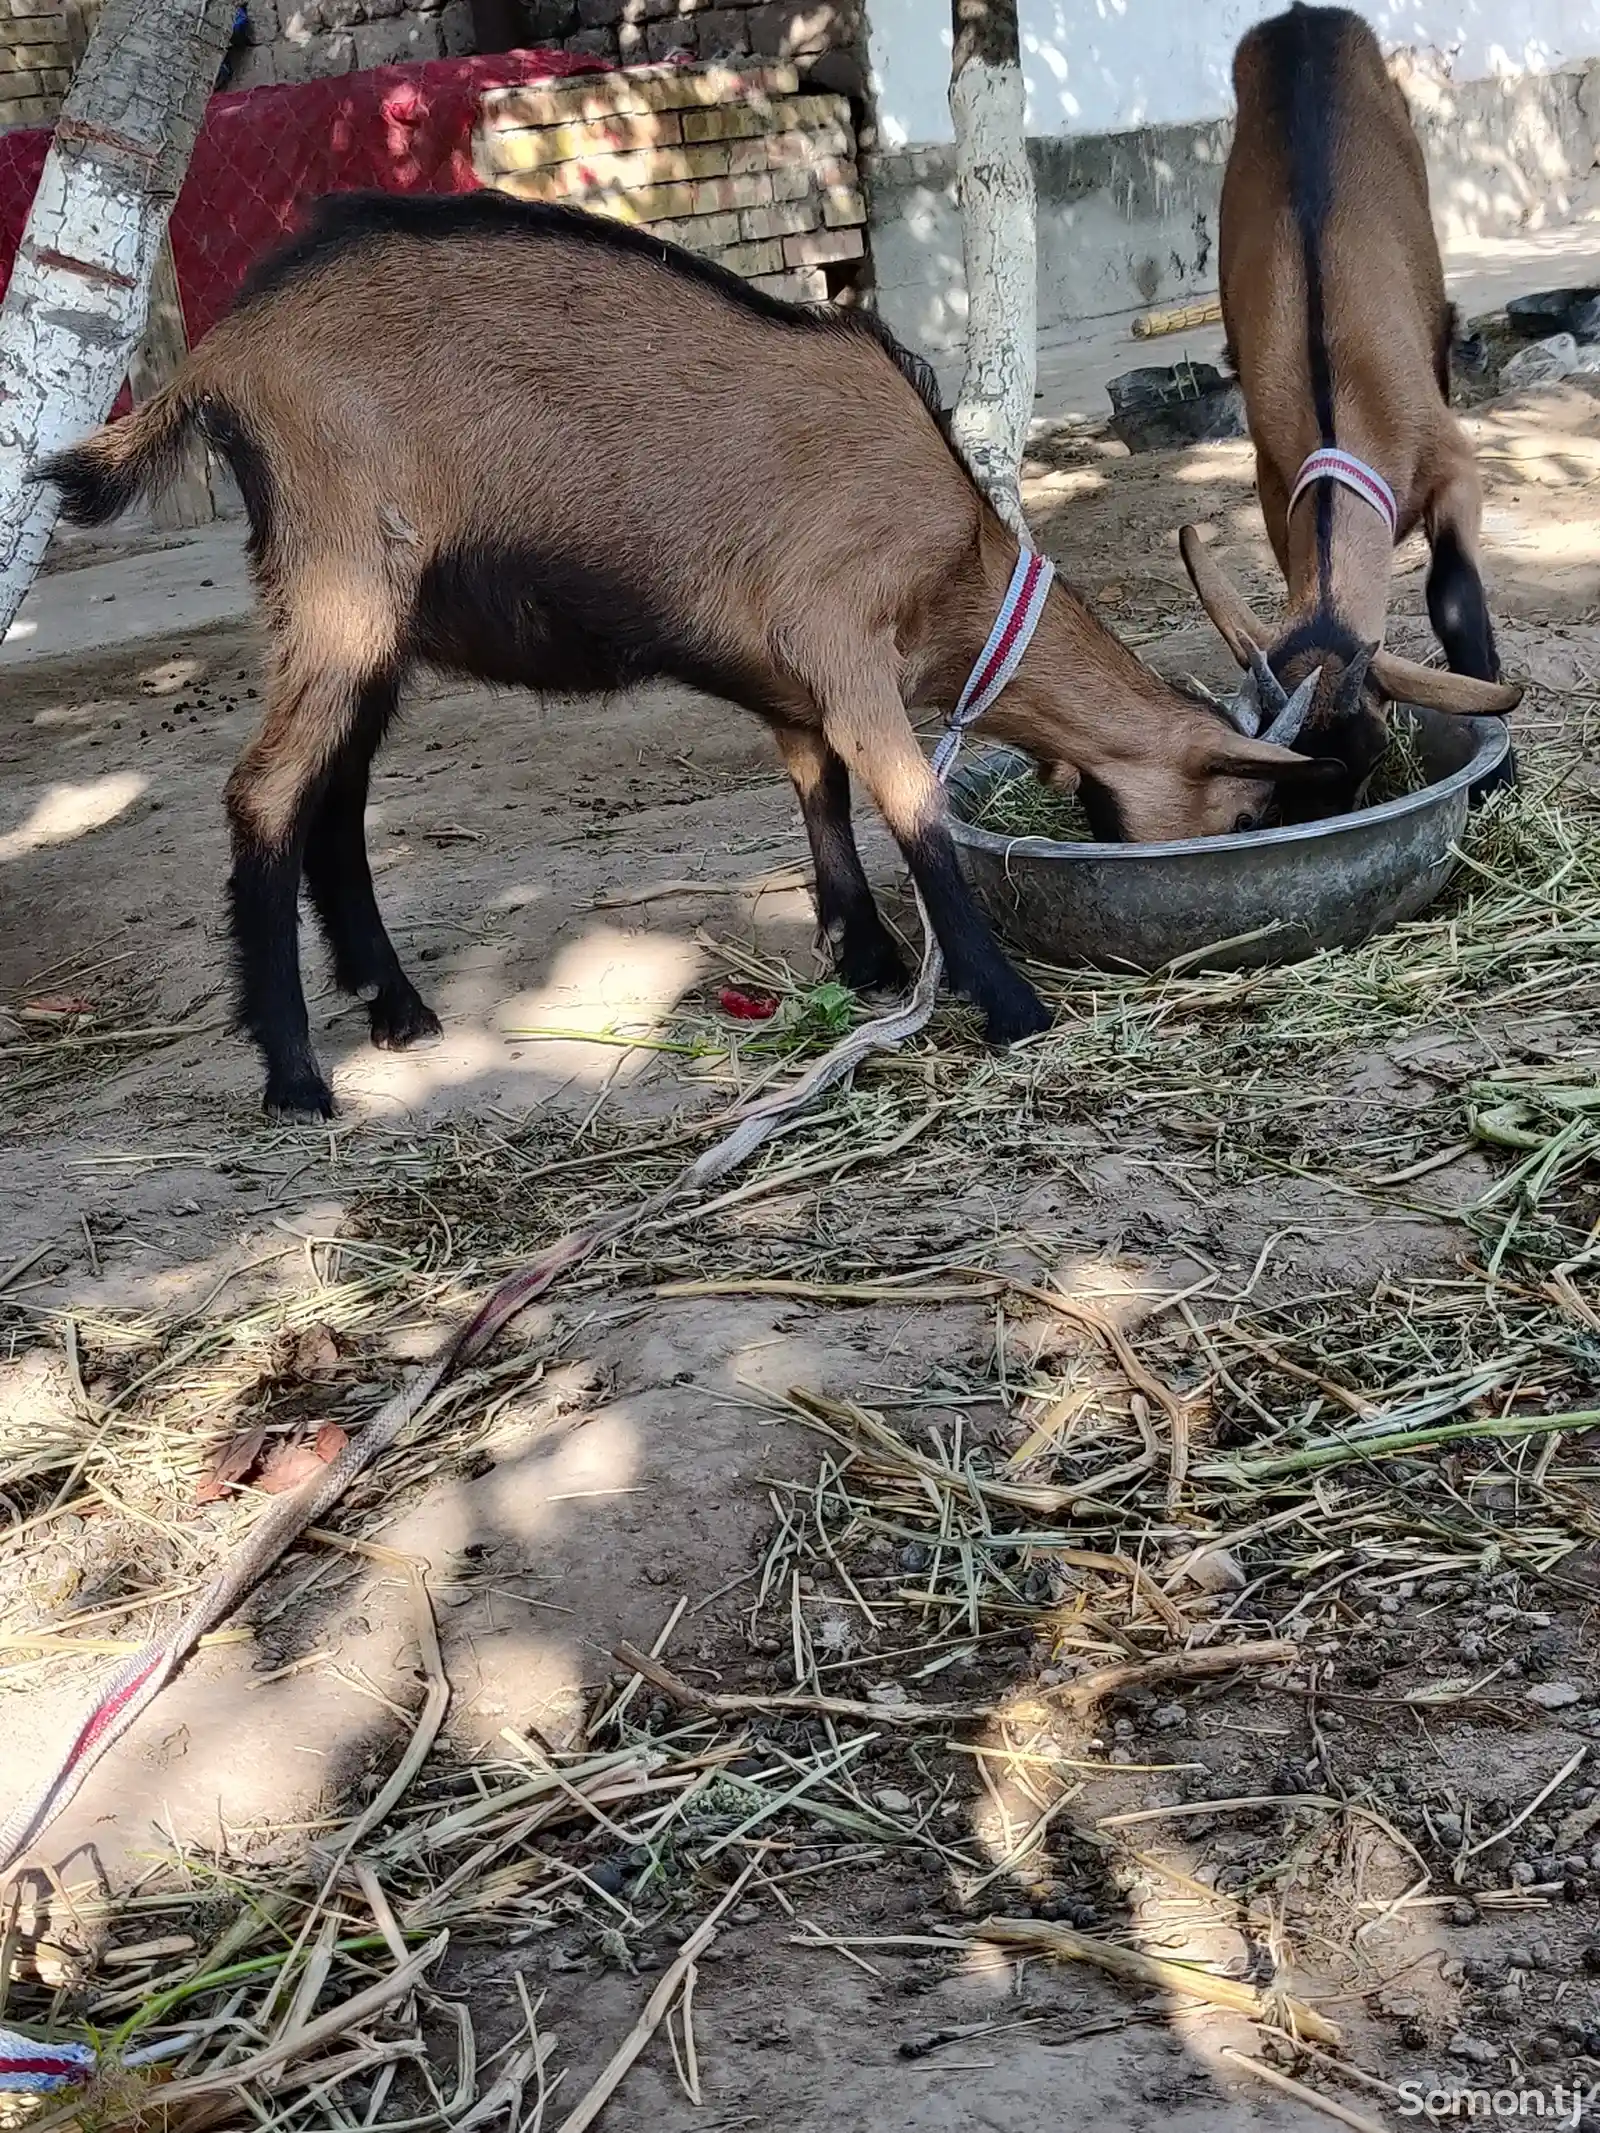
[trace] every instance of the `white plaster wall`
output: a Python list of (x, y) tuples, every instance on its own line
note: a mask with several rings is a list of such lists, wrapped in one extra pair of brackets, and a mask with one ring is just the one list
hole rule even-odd
[[(1252, 23), (1280, 10), (1284, 0), (1019, 0), (1030, 136), (1092, 135), (1217, 118), (1232, 111), (1231, 60), (1238, 39)], [(1600, 0), (1389, 0), (1353, 0), (1388, 49), (1410, 47), (1455, 81), (1545, 72), (1600, 54)], [(944, 143), (953, 139), (947, 103), (951, 33), (949, 0), (868, 0), (868, 36), (883, 144), (888, 148)]]

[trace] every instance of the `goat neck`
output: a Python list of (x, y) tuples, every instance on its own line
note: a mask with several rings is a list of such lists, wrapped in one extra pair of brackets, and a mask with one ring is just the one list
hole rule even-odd
[[(1058, 577), (1051, 587), (1034, 635), (1016, 675), (975, 731), (981, 738), (1018, 747), (1047, 769), (1094, 775), (1105, 767), (1172, 752), (1175, 721), (1185, 729), (1205, 715), (1134, 656)], [(1014, 537), (986, 518), (972, 548), (920, 613), (904, 646), (912, 701), (953, 706), (989, 635), (1016, 565), (1019, 547)]]
[(1388, 524), (1378, 511), (1342, 484), (1326, 480), (1308, 489), (1297, 502), (1286, 524), (1288, 598), (1283, 628), (1285, 634), (1311, 624), (1317, 617), (1335, 617), (1360, 642), (1381, 644), (1385, 631), (1395, 546)]
[[(1051, 783), (1082, 789), (1097, 834), (1146, 841), (1212, 834), (1256, 823), (1274, 783), (1287, 777), (1300, 781), (1323, 767), (1280, 746), (1235, 732), (1215, 711), (1179, 691), (1149, 669), (1100, 622), (1081, 599), (1058, 580), (1051, 587), (1034, 635), (1013, 679), (976, 729), (979, 737), (1012, 745), (1031, 756)], [(986, 517), (972, 546), (923, 603), (902, 638), (909, 700), (949, 710), (985, 643), (1019, 556), (1015, 538)]]

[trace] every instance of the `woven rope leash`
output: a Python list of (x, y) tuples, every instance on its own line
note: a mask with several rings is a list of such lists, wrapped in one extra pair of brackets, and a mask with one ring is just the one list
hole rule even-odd
[[(918, 896), (926, 947), (916, 986), (904, 1004), (859, 1026), (784, 1087), (730, 1115), (731, 1131), (690, 1163), (669, 1187), (560, 1240), (500, 1284), (478, 1309), (351, 1439), (333, 1462), (299, 1491), (275, 1501), (167, 1635), (150, 1642), (107, 1677), (55, 1769), (33, 1793), (16, 1804), (0, 1826), (0, 1873), (6, 1872), (73, 1798), (97, 1761), (151, 1703), (203, 1635), (225, 1620), (308, 1526), (320, 1522), (356, 1480), (427, 1407), (456, 1371), (475, 1360), (509, 1323), (568, 1271), (608, 1244), (704, 1190), (747, 1161), (778, 1127), (850, 1074), (874, 1052), (895, 1048), (920, 1032), (932, 1015), (944, 961)], [(1043, 611), (1054, 568), (1047, 559), (1023, 549), (999, 614), (934, 754), (933, 767), (941, 783), (948, 778), (966, 730), (992, 705), (1018, 668)]]
[[(68, 2040), (43, 2042), (0, 2028), (0, 2093), (25, 2094), (48, 2094), (87, 2083), (99, 2068), (99, 2055), (93, 2046)], [(193, 2036), (174, 2036), (120, 2055), (117, 2062), (121, 2067), (140, 2067), (181, 2055), (197, 2041)]]

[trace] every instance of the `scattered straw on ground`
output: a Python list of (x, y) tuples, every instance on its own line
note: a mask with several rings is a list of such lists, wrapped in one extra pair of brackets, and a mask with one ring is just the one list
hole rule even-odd
[[(422, 1576), (369, 1539), (376, 1518), (491, 1438), (507, 1406), (534, 1398), (563, 1338), (508, 1341), (343, 1507), (342, 1531), (410, 1595), (424, 1680), (404, 1751), (370, 1807), (250, 1857), (184, 1855), (131, 1892), (81, 1888), (11, 1913), (0, 1964), (8, 2021), (93, 2029), (112, 2069), (98, 2091), (35, 2122), (129, 2126), (159, 2106), (182, 2133), (238, 2119), (241, 2087), (259, 2124), (584, 2127), (606, 2098), (577, 2094), (520, 1954), (573, 1927), (619, 1968), (665, 1919), (688, 1938), (602, 2079), (614, 2085), (662, 2027), (686, 2093), (698, 2097), (695, 1967), (734, 1888), (790, 1920), (795, 1940), (841, 1961), (958, 1963), (984, 1938), (1251, 2014), (1305, 2083), (1327, 2079), (1328, 1979), (1346, 2005), (1383, 1984), (1409, 1919), (1559, 1902), (1563, 1884), (1512, 1866), (1584, 1839), (1565, 1799), (1585, 1748), (1488, 1813), (1448, 1766), (1413, 1769), (1408, 1745), (1445, 1722), (1514, 1725), (1538, 1666), (1523, 1630), (1590, 1589), (1573, 1560), (1600, 1536), (1587, 1431), (1598, 1427), (1595, 1164), (1600, 1121), (1600, 826), (1588, 800), (1532, 790), (1474, 819), (1459, 885), (1435, 912), (1359, 950), (1259, 974), (1037, 972), (1059, 1012), (1047, 1038), (998, 1058), (963, 1043), (959, 1008), (911, 1055), (886, 1058), (768, 1150), (708, 1208), (631, 1235), (574, 1281), (638, 1297), (774, 1294), (828, 1309), (965, 1309), (981, 1337), (926, 1381), (844, 1402), (799, 1386), (778, 1408), (819, 1439), (814, 1480), (775, 1492), (770, 1544), (748, 1580), (748, 1644), (712, 1693), (672, 1669), (669, 1620), (653, 1654), (626, 1652), (574, 1745), (518, 1736), (469, 1763), (451, 1753), (442, 1664)], [(657, 1049), (688, 1092), (676, 1119), (479, 1118), (419, 1139), (375, 1127), (186, 1151), (187, 1160), (259, 1164), (351, 1208), (337, 1241), (283, 1240), (312, 1278), (288, 1292), (248, 1268), (181, 1316), (59, 1315), (32, 1304), (25, 1268), (6, 1277), (14, 1357), (60, 1381), (0, 1442), (3, 1687), (139, 1639), (256, 1513), (249, 1481), (322, 1428), (358, 1429), (394, 1375), (396, 1343), (444, 1322), (537, 1243), (672, 1176), (726, 1104), (828, 1037), (838, 999), (745, 952), (725, 965), (784, 994), (784, 1018), (748, 1035), (693, 1007)], [(1114, 1320), (1063, 1288), (1034, 1216), (993, 1219), (1110, 1151), (1195, 1214), (1190, 1283)], [(1427, 1273), (1295, 1284), (1283, 1248), (1332, 1206), (1443, 1226)], [(936, 1862), (949, 1915), (935, 1931), (854, 1937), (837, 1920), (851, 1877), (900, 1858)], [(1201, 1217), (1270, 1186), (1303, 1209), (1243, 1272), (1207, 1258)], [(1190, 1695), (1251, 1711), (1242, 1790), (1180, 1752)], [(460, 1966), (511, 1950), (519, 2005), (488, 2045)], [(1164, 1738), (1166, 1797), (1131, 1808), (1117, 1789)], [(1466, 1608), (1485, 1626), (1477, 1659), (1446, 1663)], [(1399, 1746), (1361, 1767), (1350, 1729), (1371, 1723)], [(117, 2066), (151, 2043), (171, 2045), (164, 2075)], [(319, 1541), (285, 1566), (290, 1583), (317, 1572)]]

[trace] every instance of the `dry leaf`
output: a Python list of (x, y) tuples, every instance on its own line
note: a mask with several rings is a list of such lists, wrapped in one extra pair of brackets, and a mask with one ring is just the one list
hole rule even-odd
[(207, 1504), (222, 1499), (231, 1493), (233, 1485), (243, 1482), (259, 1460), (266, 1441), (265, 1427), (255, 1427), (235, 1435), (225, 1443), (213, 1461), (209, 1471), (196, 1488), (193, 1500), (198, 1504)]
[(338, 1367), (339, 1351), (333, 1335), (325, 1325), (316, 1325), (305, 1330), (296, 1341), (292, 1356), (291, 1367), (293, 1374), (301, 1379), (316, 1380), (330, 1376)]
[(255, 1485), (261, 1492), (274, 1495), (290, 1493), (331, 1465), (349, 1442), (346, 1434), (338, 1425), (326, 1424), (319, 1429), (314, 1442), (280, 1446), (266, 1461)]
[(1243, 1590), (1248, 1582), (1247, 1575), (1235, 1556), (1226, 1548), (1215, 1546), (1196, 1549), (1176, 1566), (1175, 1574), (1167, 1583), (1185, 1582), (1206, 1593), (1217, 1594)]
[(93, 1004), (89, 999), (79, 996), (59, 995), (55, 996), (40, 996), (24, 1002), (17, 1013), (20, 1020), (54, 1020), (93, 1013)]

